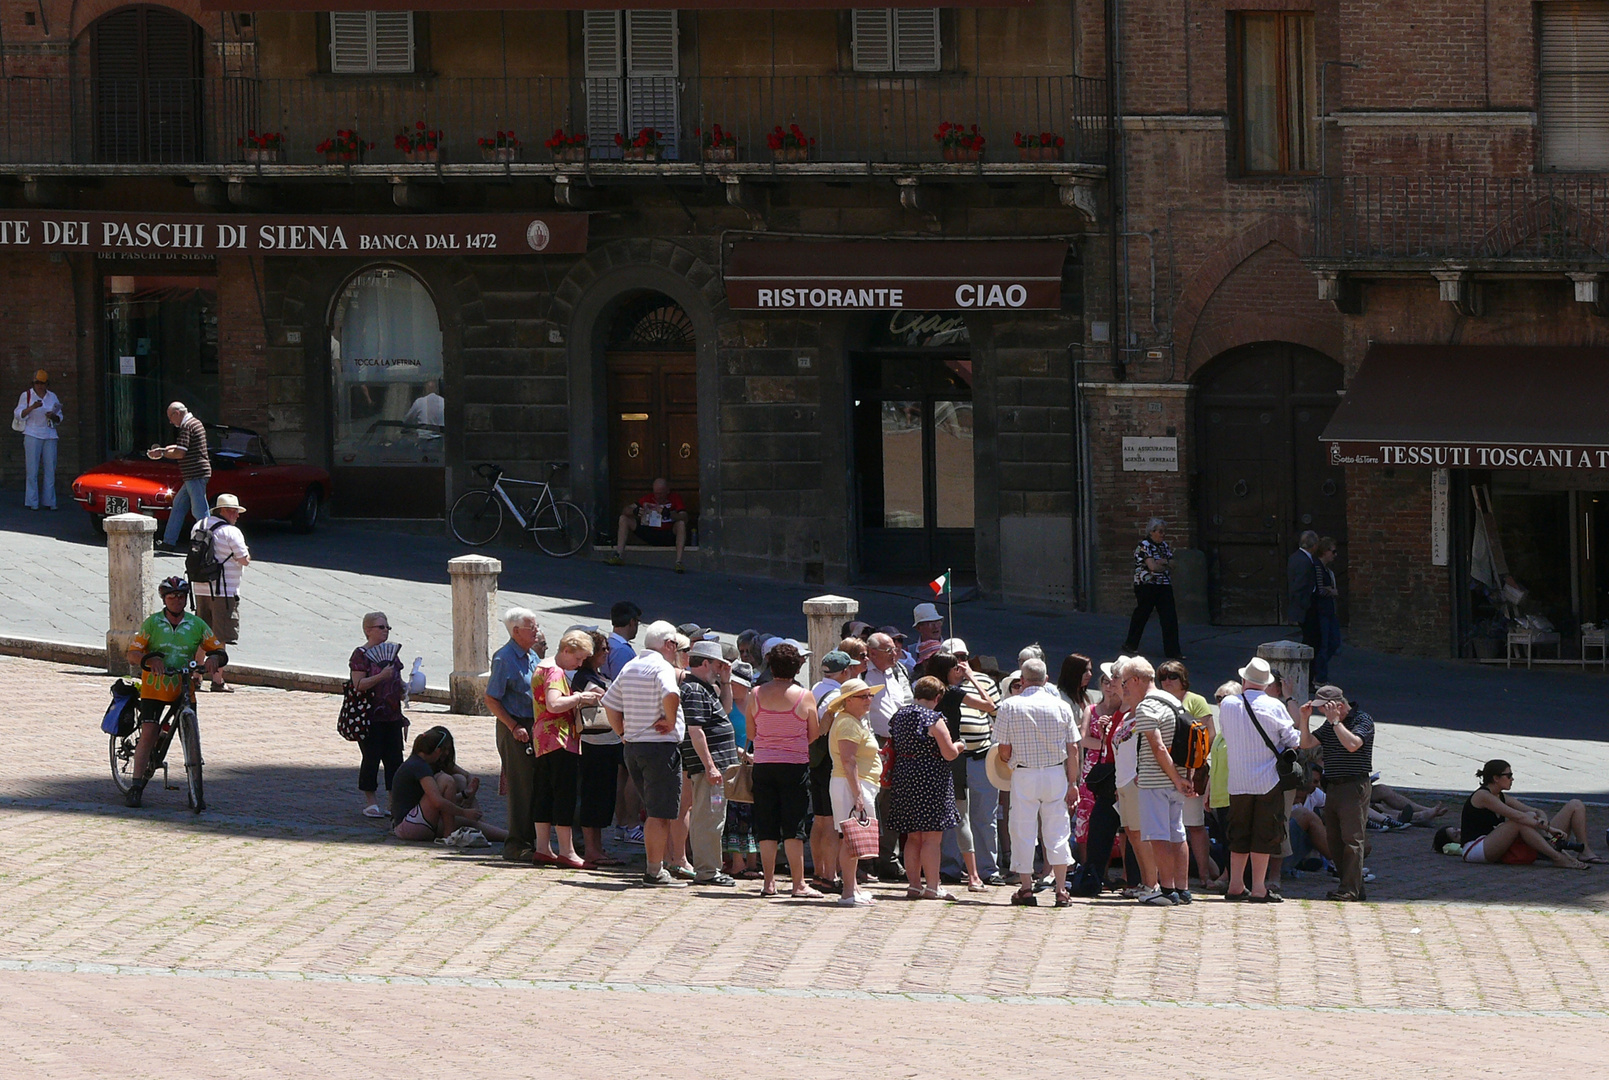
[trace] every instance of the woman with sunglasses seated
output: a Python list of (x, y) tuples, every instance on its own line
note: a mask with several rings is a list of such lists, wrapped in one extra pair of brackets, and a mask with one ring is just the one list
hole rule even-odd
[(402, 840), (425, 841), (448, 836), (463, 825), (473, 825), (491, 841), (502, 842), (508, 837), (505, 831), (484, 821), (481, 809), (458, 805), (456, 780), (440, 769), (453, 755), (452, 737), (445, 727), (435, 726), (420, 734), (413, 742), (412, 753), (398, 770), (392, 791), (393, 834)]
[[(1513, 773), (1509, 762), (1498, 759), (1488, 761), (1476, 775), (1483, 783), (1464, 803), (1460, 827), (1439, 829), (1436, 838), (1437, 850), (1450, 841), (1464, 844), (1463, 858), (1465, 862), (1527, 864), (1543, 857), (1560, 868), (1587, 869), (1590, 863), (1605, 863), (1587, 844), (1585, 810), (1580, 800), (1570, 800), (1550, 822), (1542, 812), (1504, 794), (1513, 787)], [(1555, 846), (1572, 839), (1581, 844), (1581, 859)]]

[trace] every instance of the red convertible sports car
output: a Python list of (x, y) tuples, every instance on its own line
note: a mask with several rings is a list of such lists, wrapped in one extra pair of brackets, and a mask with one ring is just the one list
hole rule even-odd
[[(253, 519), (288, 519), (298, 531), (310, 531), (317, 525), (332, 491), (329, 473), (314, 466), (276, 464), (263, 439), (255, 432), (242, 428), (208, 425), (208, 441), (213, 471), (208, 484), (209, 503), (226, 491), (237, 496)], [(72, 497), (86, 507), (97, 530), (106, 515), (132, 512), (143, 513), (165, 523), (175, 490), (181, 485), (179, 462), (170, 460), (150, 460), (141, 453), (107, 462), (78, 477), (72, 484)]]

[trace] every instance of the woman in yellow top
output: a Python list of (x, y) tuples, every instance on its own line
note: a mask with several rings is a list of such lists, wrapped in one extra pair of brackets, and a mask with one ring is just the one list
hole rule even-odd
[(1205, 818), (1205, 807), (1210, 771), (1210, 748), (1218, 738), (1212, 708), (1203, 696), (1190, 690), (1189, 674), (1184, 664), (1176, 660), (1169, 660), (1158, 667), (1157, 686), (1179, 700), (1189, 715), (1205, 722), (1208, 734), (1209, 750), (1209, 765), (1196, 780), (1196, 794), (1185, 799), (1184, 818), (1189, 849), (1197, 868), (1197, 873), (1204, 886), (1217, 879), (1218, 869), (1211, 859), (1209, 838)]
[[(838, 823), (863, 814), (872, 819), (882, 771), (878, 745), (866, 719), (874, 695), (884, 688), (868, 686), (862, 679), (849, 679), (822, 702), (822, 710), (827, 719), (833, 767), (829, 788), (834, 822)], [(856, 888), (857, 858), (848, 844), (841, 844), (839, 861), (842, 880), (841, 907), (870, 906), (873, 902), (870, 893)]]
[[(576, 805), (581, 757), (581, 707), (596, 706), (604, 692), (597, 686), (572, 694), (568, 677), (593, 653), (593, 637), (583, 629), (565, 632), (552, 661), (543, 661), (532, 670), (531, 682), (535, 717), (526, 751), (535, 755), (534, 794), (530, 802), (535, 821), (535, 848), (533, 860), (537, 865), (555, 865), (579, 869), (587, 865), (575, 851), (571, 826)], [(550, 846), (550, 835), (556, 832), (559, 850), (555, 857)]]

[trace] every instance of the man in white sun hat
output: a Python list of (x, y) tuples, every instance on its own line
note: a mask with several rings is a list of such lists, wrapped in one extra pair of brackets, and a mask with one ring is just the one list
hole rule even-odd
[(935, 604), (928, 602), (916, 604), (913, 610), (913, 622), (918, 638), (914, 652), (917, 664), (923, 663), (940, 650), (943, 642), (944, 620)]
[[(239, 593), (242, 571), (251, 561), (249, 550), (237, 521), (246, 510), (234, 494), (222, 493), (217, 498), (215, 504), (192, 529), (192, 550), (186, 559), (186, 572), (189, 578), (198, 616), (210, 627), (218, 640), (229, 645), (237, 644), (240, 624)], [(215, 692), (231, 692), (220, 669), (212, 673), (210, 689)], [(206, 565), (199, 553), (206, 550), (199, 542), (209, 537), (213, 565)]]
[[(1276, 678), (1269, 664), (1263, 658), (1253, 658), (1239, 673), (1244, 692), (1226, 697), (1220, 703), (1219, 725), (1227, 750), (1230, 808), (1228, 834), (1230, 868), (1226, 900), (1262, 903), (1279, 903), (1280, 895), (1267, 889), (1264, 879), (1271, 859), (1278, 859), (1287, 835), (1286, 805), (1277, 769), (1279, 750), (1295, 750), (1301, 738), (1283, 704), (1265, 691)], [(1250, 891), (1242, 885), (1248, 860), (1251, 866)]]

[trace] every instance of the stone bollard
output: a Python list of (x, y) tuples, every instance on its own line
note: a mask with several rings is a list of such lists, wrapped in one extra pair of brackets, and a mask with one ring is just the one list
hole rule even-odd
[(1311, 690), (1311, 665), (1314, 653), (1311, 647), (1299, 642), (1283, 640), (1263, 644), (1258, 647), (1257, 655), (1267, 661), (1282, 677), (1286, 696), (1298, 706), (1310, 700)]
[(854, 599), (832, 595), (824, 595), (805, 600), (802, 606), (807, 619), (808, 637), (807, 643), (810, 649), (808, 685), (812, 686), (823, 677), (820, 666), (822, 658), (840, 642), (842, 623), (858, 614), (859, 604)]
[(491, 644), (495, 639), (492, 627), (496, 614), (498, 578), (501, 570), (501, 561), (483, 556), (471, 555), (449, 559), (448, 567), (452, 588), (453, 648), (453, 670), (448, 678), (452, 712), (473, 715), (488, 714), (483, 698), (488, 680)]
[(126, 513), (105, 518), (104, 528), (107, 539), (108, 563), (108, 628), (106, 639), (108, 672), (115, 675), (133, 674), (135, 669), (127, 662), (126, 653), (141, 624), (158, 607), (153, 545), (157, 522), (152, 518), (141, 514)]

